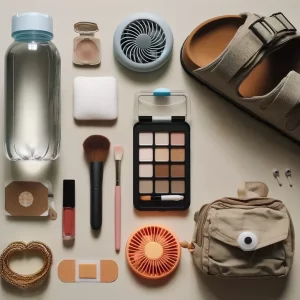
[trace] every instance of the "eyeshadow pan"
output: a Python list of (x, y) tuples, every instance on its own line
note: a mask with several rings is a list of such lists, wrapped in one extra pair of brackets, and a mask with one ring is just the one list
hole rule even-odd
[(183, 162), (185, 159), (185, 149), (171, 149), (171, 161), (174, 162)]
[(155, 181), (155, 192), (158, 193), (169, 193), (169, 181), (165, 180), (163, 181)]
[(153, 165), (151, 164), (140, 164), (139, 167), (139, 176), (142, 177), (152, 177), (153, 175)]
[(185, 145), (185, 134), (183, 133), (178, 132), (175, 132), (171, 133), (171, 144), (177, 146), (177, 145), (181, 146)]
[(150, 193), (154, 192), (153, 191), (153, 182), (149, 180), (141, 180), (139, 183), (139, 190), (141, 194)]
[(173, 194), (176, 193), (181, 193), (179, 194), (185, 193), (185, 182), (183, 181), (172, 181), (171, 184), (171, 191)]
[(158, 148), (156, 149), (155, 150), (155, 160), (158, 161), (165, 161), (163, 162), (169, 161), (169, 149), (167, 148)]
[(149, 132), (143, 132), (139, 134), (139, 145), (153, 145), (153, 133)]
[(166, 132), (161, 133), (159, 132), (160, 133), (155, 133), (155, 144), (158, 145), (169, 145), (169, 134)]
[(171, 165), (171, 177), (185, 177), (185, 166), (183, 165)]
[(139, 160), (142, 161), (148, 161), (148, 162), (153, 160), (153, 152), (152, 148), (140, 148), (139, 151)]
[(169, 165), (166, 165), (163, 164), (159, 165), (155, 165), (155, 176), (158, 177), (168, 177), (169, 175)]

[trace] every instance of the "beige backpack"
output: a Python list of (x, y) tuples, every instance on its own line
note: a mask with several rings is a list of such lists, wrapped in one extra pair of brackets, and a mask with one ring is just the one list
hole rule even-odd
[(239, 198), (223, 198), (203, 206), (195, 215), (195, 220), (196, 224), (193, 242), (189, 244), (183, 241), (182, 246), (189, 249), (192, 253), (195, 263), (202, 272), (208, 275), (213, 275), (231, 277), (252, 277), (283, 276), (287, 275), (292, 266), (294, 251), (294, 230), (291, 218), (285, 205), (279, 200), (267, 198), (268, 192), (268, 188), (264, 183), (258, 182), (247, 182), (244, 187), (238, 190), (238, 194)]

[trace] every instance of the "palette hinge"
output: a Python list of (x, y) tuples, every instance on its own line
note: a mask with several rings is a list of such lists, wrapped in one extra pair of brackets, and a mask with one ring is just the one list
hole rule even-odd
[(184, 122), (185, 121), (185, 117), (183, 116), (172, 116), (172, 122)]
[(146, 122), (183, 122), (185, 121), (185, 117), (183, 116), (140, 116), (139, 119), (139, 121)]
[(152, 116), (139, 116), (139, 121), (146, 122), (152, 122)]

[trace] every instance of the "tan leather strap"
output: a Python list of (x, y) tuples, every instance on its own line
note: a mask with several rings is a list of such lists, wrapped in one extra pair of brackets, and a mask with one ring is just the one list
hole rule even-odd
[[(277, 89), (273, 90), (268, 96), (262, 97), (258, 104), (257, 114), (264, 118), (281, 125), (284, 128), (291, 131), (295, 130), (300, 124), (300, 74), (292, 70), (281, 82)], [(252, 105), (257, 105), (254, 101)]]
[(246, 18), (245, 22), (239, 29), (237, 33), (228, 46), (220, 60), (212, 72), (222, 78), (225, 82), (229, 82), (241, 69), (245, 68), (252, 67), (258, 63), (263, 55), (266, 53), (282, 39), (285, 38), (285, 43), (288, 39), (287, 36), (293, 37), (297, 36), (295, 27), (285, 18), (283, 14), (276, 14), (266, 18), (250, 13), (241, 15)]
[(299, 103), (300, 93), (300, 76), (297, 72), (292, 71), (287, 77), (280, 91), (277, 96), (274, 100), (266, 109), (268, 111), (272, 113), (276, 113), (276, 112), (280, 111), (283, 117), (287, 117), (293, 107)]

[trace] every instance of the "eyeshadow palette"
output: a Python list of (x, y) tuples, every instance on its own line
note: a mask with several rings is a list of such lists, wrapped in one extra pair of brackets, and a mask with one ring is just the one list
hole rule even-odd
[[(174, 109), (170, 108), (175, 105), (186, 106), (187, 98), (186, 96), (182, 98), (182, 93), (156, 90), (155, 93), (139, 94), (138, 103), (139, 106), (149, 105), (152, 109), (160, 110), (150, 117), (146, 115), (141, 115), (142, 108), (138, 106), (138, 113), (139, 121), (134, 127), (134, 205), (137, 210), (184, 210), (188, 208), (190, 204), (190, 129), (189, 124), (185, 122), (185, 113), (182, 117), (177, 114), (175, 118), (168, 116), (165, 111), (166, 107), (174, 114)], [(180, 96), (180, 100), (176, 99)], [(176, 100), (172, 100), (175, 96)]]

